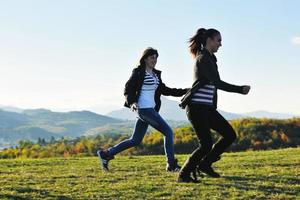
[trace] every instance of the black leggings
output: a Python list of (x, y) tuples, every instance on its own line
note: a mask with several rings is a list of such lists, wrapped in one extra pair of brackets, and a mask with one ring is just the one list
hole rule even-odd
[[(196, 104), (192, 104), (187, 106), (186, 110), (188, 118), (192, 125), (197, 135), (200, 144), (198, 148), (194, 150), (189, 159), (190, 164), (192, 168), (196, 166), (201, 160), (210, 164), (220, 155), (233, 143), (236, 138), (236, 133), (228, 122), (221, 115), (216, 109), (211, 106), (202, 105)], [(210, 128), (216, 131), (223, 136), (213, 145)]]

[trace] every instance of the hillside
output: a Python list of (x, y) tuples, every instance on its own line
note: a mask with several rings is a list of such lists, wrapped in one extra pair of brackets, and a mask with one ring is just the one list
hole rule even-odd
[[(164, 156), (119, 156), (111, 162), (111, 173), (104, 173), (99, 166), (98, 157), (70, 158), (32, 159), (18, 159), (0, 160), (0, 199), (7, 199), (126, 199), (215, 199), (219, 200), (228, 199), (272, 199), (280, 200), (297, 199), (300, 194), (300, 148), (290, 148), (282, 150), (228, 153), (223, 156), (222, 160), (215, 164), (216, 171), (220, 172), (222, 177), (218, 179), (210, 178), (206, 176), (200, 179), (200, 183), (176, 183), (177, 173), (169, 173), (164, 170), (165, 166), (165, 160)], [(179, 161), (181, 165), (188, 155), (178, 155)]]
[(6, 111), (0, 110), (0, 148), (3, 147), (12, 146), (16, 145), (17, 141), (21, 139), (26, 139), (36, 141), (39, 137), (44, 138), (48, 140), (52, 137), (56, 138), (65, 137), (72, 137), (72, 138), (84, 135), (86, 131), (88, 131), (92, 129), (110, 124), (111, 125), (123, 122), (121, 120), (112, 118), (87, 111), (59, 112), (53, 112), (49, 110), (43, 109), (35, 109), (33, 110), (25, 110), (21, 113), (10, 112)]

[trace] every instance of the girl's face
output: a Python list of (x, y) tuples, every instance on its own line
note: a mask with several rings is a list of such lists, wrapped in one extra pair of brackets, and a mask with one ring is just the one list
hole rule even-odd
[(208, 38), (207, 42), (207, 46), (214, 52), (217, 52), (220, 46), (222, 46), (221, 41), (222, 43), (222, 39), (220, 34), (217, 35), (212, 38)]
[(156, 54), (152, 54), (154, 55), (149, 56), (144, 60), (146, 65), (146, 67), (148, 67), (153, 69), (155, 66), (157, 62), (157, 55)]

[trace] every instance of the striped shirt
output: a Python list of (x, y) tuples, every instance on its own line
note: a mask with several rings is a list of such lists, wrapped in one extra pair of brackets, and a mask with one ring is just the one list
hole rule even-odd
[(210, 84), (207, 84), (197, 90), (193, 95), (191, 99), (191, 103), (196, 104), (213, 105), (213, 100), (215, 93), (215, 86)]
[(155, 106), (155, 99), (154, 101), (155, 92), (159, 84), (159, 80), (156, 74), (152, 75), (146, 71), (143, 84), (141, 90), (138, 102), (138, 107), (141, 108), (154, 108)]

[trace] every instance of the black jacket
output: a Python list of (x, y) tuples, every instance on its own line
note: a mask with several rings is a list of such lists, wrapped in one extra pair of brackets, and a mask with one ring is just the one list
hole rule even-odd
[[(132, 73), (129, 79), (126, 83), (124, 91), (125, 101), (124, 107), (131, 107), (132, 104), (136, 102), (137, 103), (139, 98), (145, 75), (146, 72), (145, 67), (140, 66), (138, 67), (133, 69)], [(169, 96), (174, 96), (178, 97), (184, 95), (189, 90), (187, 89), (168, 88), (162, 81), (161, 76), (161, 71), (154, 69), (153, 70), (153, 71), (157, 76), (159, 79), (159, 83), (158, 87), (155, 92), (155, 104), (156, 102), (155, 110), (158, 112), (160, 108), (161, 104), (160, 96), (162, 95)]]
[(217, 61), (216, 57), (207, 50), (203, 49), (197, 56), (196, 58), (196, 62), (194, 68), (194, 82), (192, 87), (186, 94), (182, 99), (181, 102), (180, 107), (185, 108), (186, 105), (189, 104), (190, 100), (195, 92), (206, 84), (211, 84), (215, 86), (216, 87), (215, 96), (214, 94), (213, 104), (214, 108), (217, 108), (217, 89), (220, 89), (229, 92), (242, 93), (243, 89), (243, 86), (238, 86), (227, 83), (221, 80), (220, 77), (218, 70)]

